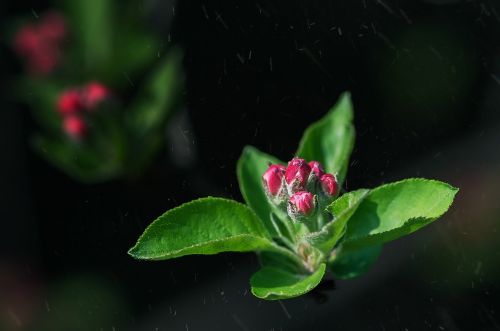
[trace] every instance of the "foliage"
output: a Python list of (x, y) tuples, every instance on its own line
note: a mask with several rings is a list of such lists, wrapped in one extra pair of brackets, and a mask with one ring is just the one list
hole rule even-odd
[[(61, 2), (59, 7), (66, 26), (64, 41), (57, 51), (61, 56), (54, 70), (43, 75), (27, 73), (17, 80), (15, 87), (18, 98), (27, 103), (41, 130), (32, 139), (33, 146), (42, 157), (75, 179), (89, 184), (125, 177), (138, 177), (152, 161), (164, 143), (165, 128), (174, 111), (179, 108), (184, 77), (181, 68), (182, 52), (174, 47), (165, 48), (144, 26), (143, 13), (133, 1), (122, 2), (114, 0), (75, 0)], [(58, 99), (65, 91), (90, 82), (99, 82), (110, 88), (110, 100), (91, 113), (87, 112), (81, 116), (87, 130), (83, 139), (74, 139), (64, 126), (64, 120), (57, 108)], [(23, 25), (31, 24), (33, 18)], [(40, 13), (42, 22), (45, 13)]]
[[(382, 244), (411, 233), (434, 221), (448, 210), (458, 189), (440, 181), (417, 178), (408, 179), (370, 189), (361, 189), (344, 194), (333, 201), (325, 209), (332, 216), (321, 228), (311, 231), (278, 211), (268, 198), (261, 177), (271, 163), (283, 164), (283, 162), (252, 147), (246, 147), (237, 165), (237, 174), (241, 191), (247, 206), (224, 199), (207, 198), (188, 203), (167, 212), (152, 223), (129, 252), (134, 258), (160, 260), (191, 254), (213, 254), (225, 251), (243, 252), (256, 250), (263, 266), (251, 279), (252, 294), (260, 298), (270, 300), (292, 298), (306, 293), (319, 284), (328, 268), (338, 278), (352, 278), (365, 273), (376, 260), (382, 250)], [(300, 143), (297, 155), (313, 160), (319, 160), (326, 166), (326, 170), (338, 173), (339, 179), (345, 178), (354, 141), (353, 112), (349, 94), (345, 93), (325, 117), (307, 129)]]

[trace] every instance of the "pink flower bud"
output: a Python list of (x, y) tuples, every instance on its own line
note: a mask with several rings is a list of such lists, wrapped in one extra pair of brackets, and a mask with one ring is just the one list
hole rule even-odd
[(288, 164), (285, 174), (285, 179), (287, 184), (291, 186), (291, 193), (302, 190), (304, 189), (308, 179), (311, 169), (305, 160), (298, 158), (293, 158)]
[(314, 210), (315, 206), (314, 196), (312, 193), (304, 191), (300, 191), (295, 193), (290, 197), (290, 203), (292, 206), (292, 210), (294, 210), (303, 215), (308, 215)]
[(80, 111), (83, 107), (82, 96), (77, 90), (71, 89), (63, 92), (59, 97), (57, 101), (57, 107), (59, 112), (63, 115), (75, 114)]
[(65, 117), (63, 121), (63, 128), (66, 133), (72, 138), (78, 140), (84, 138), (87, 132), (87, 128), (86, 124), (81, 117), (74, 115), (70, 115), (66, 117)]
[(324, 193), (328, 196), (333, 196), (337, 195), (338, 191), (338, 184), (337, 180), (335, 176), (331, 174), (324, 174), (320, 179), (321, 186)]
[(269, 167), (262, 177), (264, 185), (267, 191), (270, 195), (275, 196), (279, 193), (282, 185), (282, 180), (285, 173), (285, 168), (283, 165), (275, 164), (269, 166)]
[(324, 170), (321, 164), (317, 161), (310, 161), (309, 164), (310, 167), (312, 172), (319, 178), (325, 174)]
[(87, 109), (91, 110), (95, 109), (98, 105), (109, 97), (110, 93), (108, 88), (104, 85), (98, 82), (90, 82), (84, 87), (83, 92), (83, 97), (85, 105)]

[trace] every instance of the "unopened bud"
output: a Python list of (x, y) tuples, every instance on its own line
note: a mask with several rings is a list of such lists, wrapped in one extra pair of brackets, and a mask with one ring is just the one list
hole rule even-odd
[(83, 106), (81, 94), (76, 90), (72, 89), (64, 92), (60, 95), (57, 101), (57, 107), (59, 112), (63, 115), (67, 115), (74, 114), (81, 110)]
[(110, 93), (108, 88), (104, 85), (98, 82), (91, 82), (85, 86), (82, 91), (83, 100), (86, 108), (90, 110), (95, 110), (98, 105), (109, 97)]
[(316, 203), (314, 195), (312, 193), (305, 191), (300, 191), (295, 193), (290, 197), (289, 204), (289, 211), (291, 218), (295, 218), (298, 216), (308, 216), (314, 211)]
[(282, 189), (283, 183), (283, 179), (285, 172), (285, 166), (277, 164), (274, 164), (269, 166), (268, 170), (265, 172), (262, 178), (264, 187), (265, 187), (266, 191), (269, 195), (273, 197), (278, 195)]
[(63, 128), (66, 133), (67, 134), (72, 138), (78, 140), (84, 138), (87, 132), (87, 128), (86, 124), (82, 118), (78, 116), (74, 115), (70, 115), (66, 117), (65, 117), (63, 121)]
[(320, 179), (321, 187), (323, 191), (323, 193), (329, 197), (337, 195), (338, 191), (338, 182), (335, 176), (331, 174), (324, 174)]
[(322, 177), (325, 174), (323, 166), (317, 161), (311, 161), (310, 160), (309, 165), (311, 169), (311, 173), (312, 171), (317, 177), (318, 178)]
[(285, 179), (288, 187), (289, 195), (299, 191), (303, 191), (306, 187), (307, 182), (311, 169), (305, 160), (298, 158), (293, 158), (288, 164), (285, 174)]

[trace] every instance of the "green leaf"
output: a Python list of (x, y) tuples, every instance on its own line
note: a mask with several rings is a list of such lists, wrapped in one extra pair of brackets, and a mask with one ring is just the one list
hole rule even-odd
[(346, 233), (342, 244), (351, 248), (380, 244), (411, 233), (430, 223), (438, 218), (446, 212), (450, 206), (458, 189), (440, 181), (414, 178), (401, 181), (381, 186), (370, 191), (349, 220)]
[(370, 190), (364, 189), (353, 191), (343, 195), (337, 199), (328, 207), (328, 211), (334, 216), (333, 220), (323, 226), (323, 227), (320, 231), (312, 233), (306, 237), (306, 240), (325, 254), (329, 254), (345, 232), (347, 222), (354, 213), (360, 204), (367, 195)]
[(113, 61), (106, 71), (106, 77), (111, 82), (115, 88), (127, 88), (136, 82), (136, 77), (141, 77), (146, 70), (150, 69), (160, 55), (159, 45), (157, 39), (147, 31), (143, 31), (145, 18), (139, 22), (142, 25), (136, 24), (130, 25), (130, 20), (126, 17), (120, 17), (120, 32), (121, 38), (115, 38), (114, 43)]
[(375, 246), (370, 246), (359, 249), (350, 250), (341, 248), (339, 252), (335, 252), (333, 258), (329, 261), (329, 266), (335, 277), (342, 279), (348, 279), (360, 276), (368, 271), (373, 264), (377, 261), (382, 249), (382, 245), (377, 245)]
[(72, 24), (71, 29), (72, 34), (77, 40), (77, 48), (83, 60), (82, 66), (81, 71), (88, 71), (94, 74), (102, 73), (111, 63), (113, 55), (112, 48), (114, 38), (120, 36), (114, 36), (115, 19), (114, 15), (117, 11), (112, 0), (74, 0), (63, 3)]
[(169, 259), (191, 254), (202, 254), (209, 255), (227, 251), (242, 252), (261, 250), (280, 251), (280, 248), (274, 245), (268, 233), (260, 220), (250, 208), (235, 201), (219, 198), (208, 197), (192, 201), (166, 212), (152, 223), (144, 232), (134, 247), (130, 249), (129, 254), (134, 257), (139, 259), (158, 260)]
[(264, 267), (254, 274), (250, 280), (252, 293), (259, 298), (269, 300), (275, 300), (293, 298), (304, 294), (315, 288), (321, 281), (326, 269), (326, 265), (323, 262), (314, 273), (307, 275), (294, 273), (274, 267)]
[(135, 134), (146, 137), (153, 132), (164, 128), (166, 122), (178, 103), (184, 82), (181, 64), (182, 55), (179, 49), (172, 49), (161, 63), (157, 67), (149, 78), (143, 85), (127, 114), (127, 123)]
[(142, 175), (144, 169), (155, 156), (164, 143), (164, 133), (165, 127), (168, 121), (178, 107), (181, 97), (181, 93), (183, 86), (183, 76), (181, 64), (181, 60), (182, 56), (180, 50), (174, 49), (169, 52), (167, 57), (160, 63), (154, 72), (145, 83), (130, 107), (127, 111), (125, 121), (129, 135), (129, 149), (128, 174), (132, 176)]
[(154, 6), (143, 6), (131, 1), (119, 1), (113, 0), (115, 4), (119, 3), (119, 14), (114, 17), (116, 23), (114, 25), (115, 33), (119, 32), (119, 38), (113, 38), (113, 54), (112, 61), (106, 72), (107, 76), (114, 82), (113, 86), (118, 86), (118, 84), (134, 85), (136, 77), (142, 77), (145, 71), (150, 69), (155, 60), (164, 54), (166, 45), (160, 42), (148, 27), (148, 21)]
[(353, 118), (353, 114), (352, 105), (349, 92), (345, 92), (340, 96), (339, 100), (332, 108), (326, 116), (306, 129), (299, 145), (297, 155), (307, 160), (316, 160), (323, 164), (327, 172), (334, 173), (338, 173), (338, 179), (340, 184), (342, 184), (346, 175), (349, 162), (350, 155), (354, 146), (355, 132), (352, 122)]
[(303, 262), (297, 259), (293, 259), (288, 256), (284, 255), (280, 253), (267, 251), (263, 251), (258, 254), (260, 263), (262, 267), (271, 267), (278, 268), (285, 271), (292, 273), (304, 273), (305, 270), (303, 266)]
[(264, 153), (251, 146), (246, 146), (243, 151), (241, 156), (237, 164), (237, 175), (241, 193), (246, 202), (262, 220), (266, 227), (273, 237), (277, 235), (277, 232), (271, 219), (272, 208), (268, 201), (262, 182), (262, 176), (267, 169), (270, 163), (277, 164), (277, 163), (282, 164), (282, 162), (274, 157)]
[(117, 113), (114, 109), (104, 108), (98, 112), (92, 114), (92, 120), (89, 124), (89, 129), (85, 138), (81, 141), (75, 141), (71, 139), (65, 134), (62, 133), (50, 135), (37, 135), (33, 140), (33, 146), (40, 155), (55, 166), (59, 168), (70, 176), (79, 181), (87, 183), (94, 183), (106, 181), (121, 176), (123, 173), (125, 149), (124, 142), (124, 132), (121, 126), (121, 122), (117, 121)]

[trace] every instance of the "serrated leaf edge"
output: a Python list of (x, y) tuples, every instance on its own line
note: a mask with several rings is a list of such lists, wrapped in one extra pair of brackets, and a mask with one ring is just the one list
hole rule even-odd
[(190, 201), (168, 210), (152, 222), (144, 231), (138, 239), (136, 243), (133, 247), (129, 249), (128, 254), (133, 257), (137, 259), (151, 260), (160, 259), (168, 259), (168, 256), (176, 255), (176, 254), (188, 249), (193, 248), (200, 247), (205, 245), (222, 241), (229, 239), (240, 238), (256, 238), (262, 240), (267, 240), (270, 245), (274, 245), (268, 232), (263, 224), (261, 225), (266, 237), (260, 237), (248, 234), (243, 234), (231, 236), (221, 239), (212, 240), (197, 244), (193, 245), (186, 246), (183, 248), (166, 255), (162, 255), (162, 254), (145, 258), (141, 257), (133, 252), (142, 244), (144, 238), (148, 235), (152, 225), (159, 220), (168, 213), (171, 213), (181, 208), (183, 208), (189, 205), (197, 203), (204, 200), (217, 200), (232, 203), (239, 206), (243, 206), (249, 210), (255, 217), (257, 219), (262, 222), (260, 219), (250, 207), (246, 205), (233, 200), (217, 197), (208, 196)]
[[(264, 296), (261, 296), (255, 293), (253, 285), (251, 289), (252, 294), (258, 298), (268, 300), (273, 300), (288, 299), (298, 297), (304, 294), (309, 292), (318, 286), (322, 279), (326, 271), (326, 263), (321, 263), (317, 270), (316, 270), (307, 277), (302, 276), (297, 274), (296, 278), (303, 280), (313, 275), (321, 269), (323, 269), (322, 275), (319, 280), (311, 285), (307, 285), (306, 289), (298, 292), (292, 295), (287, 295), (283, 291), (279, 291), (271, 292)], [(258, 272), (265, 268), (277, 270), (282, 271), (281, 269), (273, 267), (264, 267), (258, 271)], [(253, 278), (257, 272), (251, 277), (250, 283)], [(275, 298), (271, 296), (280, 296)]]
[[(383, 244), (385, 242), (377, 242), (364, 245), (362, 244), (356, 244), (352, 242), (369, 242), (374, 237), (381, 236), (392, 232), (396, 232), (401, 227), (406, 227), (412, 223), (419, 219), (428, 219), (429, 223), (439, 218), (447, 212), (452, 204), (454, 200), (455, 195), (458, 193), (459, 189), (447, 183), (437, 180), (433, 179), (419, 178), (409, 178), (379, 186), (369, 191), (370, 194), (379, 190), (390, 186), (394, 186), (403, 182), (414, 182), (418, 181), (425, 182), (432, 182), (446, 187), (450, 189), (450, 193), (446, 195), (451, 197), (449, 204), (446, 207), (443, 213), (436, 215), (432, 217), (416, 217), (410, 218), (406, 221), (397, 229), (392, 229), (387, 231), (379, 232), (359, 237), (355, 237), (346, 241), (343, 241), (342, 244), (349, 248), (370, 246), (376, 244)], [(415, 231), (408, 233), (409, 235)]]

